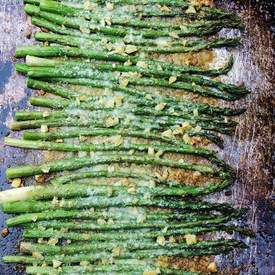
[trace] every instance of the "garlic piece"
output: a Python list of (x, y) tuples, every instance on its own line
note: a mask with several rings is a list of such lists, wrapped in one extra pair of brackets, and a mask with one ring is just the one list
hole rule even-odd
[(186, 234), (184, 237), (186, 240), (187, 245), (191, 245), (197, 243), (197, 239), (196, 235), (190, 234)]
[(169, 79), (169, 84), (171, 84), (177, 81), (177, 77), (173, 76), (172, 75)]
[(160, 111), (164, 109), (166, 107), (167, 103), (161, 103), (157, 105), (156, 104), (155, 109), (156, 111)]
[(41, 132), (44, 133), (48, 132), (48, 126), (43, 124), (41, 126)]
[(129, 54), (136, 52), (138, 49), (135, 45), (126, 45), (125, 50), (126, 53)]
[(11, 183), (11, 185), (13, 188), (17, 188), (21, 186), (22, 182), (21, 178), (14, 178)]
[(156, 241), (157, 241), (158, 244), (162, 246), (164, 246), (166, 241), (165, 240), (164, 236), (158, 236)]

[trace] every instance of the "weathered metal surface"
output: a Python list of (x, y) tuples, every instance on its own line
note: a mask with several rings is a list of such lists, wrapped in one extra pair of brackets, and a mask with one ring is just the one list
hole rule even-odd
[[(231, 192), (219, 197), (215, 196), (215, 200), (232, 202), (235, 206), (249, 207), (248, 224), (256, 233), (256, 238), (249, 241), (245, 240), (251, 247), (245, 251), (239, 251), (228, 257), (218, 257), (218, 264), (224, 268), (224, 274), (238, 273), (243, 274), (275, 274), (274, 264), (275, 260), (274, 226), (274, 215), (271, 196), (272, 184), (271, 166), (272, 162), (272, 99), (274, 73), (272, 67), (274, 62), (272, 48), (272, 27), (270, 19), (272, 12), (272, 1), (267, 1), (267, 6), (256, 6), (250, 1), (240, 1), (240, 3), (234, 3), (230, 1), (219, 1), (222, 6), (240, 13), (244, 21), (246, 29), (243, 35), (243, 46), (234, 51), (236, 61), (233, 69), (227, 80), (234, 82), (243, 82), (252, 91), (251, 95), (236, 104), (249, 107), (247, 113), (240, 118), (240, 124), (234, 137), (227, 138), (225, 150), (220, 155), (237, 168), (239, 177)], [(30, 34), (31, 28), (24, 13), (22, 0), (0, 0), (0, 162), (1, 166), (0, 173), (0, 190), (9, 188), (4, 173), (7, 167), (28, 162), (32, 163), (39, 162), (39, 155), (29, 150), (20, 150), (3, 146), (3, 137), (8, 134), (7, 124), (12, 120), (13, 113), (17, 109), (27, 108), (27, 99), (30, 94), (29, 90), (25, 88), (25, 78), (15, 73), (13, 65), (13, 55), (16, 46), (34, 43), (26, 37)], [(12, 228), (8, 237), (0, 239), (0, 257), (16, 252), (16, 248), (21, 236), (21, 230)], [(0, 262), (0, 275), (10, 275), (23, 272), (10, 265), (6, 265)], [(0, 230), (5, 227), (5, 220), (7, 216), (0, 212)], [(260, 17), (260, 11), (268, 11)]]

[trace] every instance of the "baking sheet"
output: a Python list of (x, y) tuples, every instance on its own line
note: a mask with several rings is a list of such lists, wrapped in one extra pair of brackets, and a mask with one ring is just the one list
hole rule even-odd
[[(218, 264), (224, 268), (223, 274), (275, 274), (275, 240), (273, 227), (275, 218), (271, 195), (272, 185), (272, 99), (274, 73), (273, 68), (272, 32), (273, 28), (271, 18), (273, 1), (268, 1), (266, 6), (256, 6), (250, 1), (243, 1), (239, 3), (231, 1), (217, 1), (219, 5), (240, 13), (247, 28), (243, 34), (243, 46), (234, 51), (235, 63), (233, 70), (229, 74), (229, 81), (235, 83), (243, 83), (253, 92), (247, 98), (237, 102), (236, 106), (247, 106), (248, 110), (245, 115), (240, 117), (240, 124), (236, 131), (235, 136), (226, 139), (225, 149), (219, 154), (226, 160), (237, 168), (239, 179), (230, 191), (215, 198), (215, 200), (232, 202), (235, 206), (249, 207), (248, 224), (257, 233), (256, 238), (250, 241), (245, 240), (251, 248), (233, 253), (228, 257), (218, 256)], [(0, 0), (0, 168), (0, 189), (4, 190), (10, 188), (5, 179), (5, 171), (7, 167), (27, 163), (39, 163), (40, 155), (29, 150), (10, 148), (3, 145), (3, 137), (9, 133), (7, 126), (11, 120), (15, 110), (28, 108), (27, 99), (32, 92), (26, 88), (24, 77), (15, 72), (13, 64), (14, 51), (17, 45), (33, 44), (32, 40), (27, 38), (31, 32), (32, 28), (23, 11), (23, 0)], [(15, 253), (22, 231), (11, 227), (9, 236), (5, 238), (0, 238), (0, 259), (5, 255)], [(23, 274), (19, 267), (4, 264), (0, 262), (0, 275)], [(0, 211), (0, 230), (5, 227), (5, 220), (7, 216)], [(231, 31), (224, 35), (235, 35)]]

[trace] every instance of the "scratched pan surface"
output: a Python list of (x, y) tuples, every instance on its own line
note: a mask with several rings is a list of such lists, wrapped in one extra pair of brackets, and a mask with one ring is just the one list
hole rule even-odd
[[(218, 264), (222, 269), (224, 274), (257, 274), (268, 275), (275, 274), (275, 238), (272, 226), (274, 225), (274, 205), (272, 201), (272, 168), (272, 98), (274, 74), (272, 70), (273, 55), (272, 46), (272, 32), (275, 28), (271, 21), (274, 16), (274, 1), (239, 1), (217, 1), (218, 5), (237, 12), (242, 16), (246, 27), (243, 37), (243, 46), (234, 52), (236, 62), (232, 71), (229, 75), (229, 80), (235, 82), (243, 82), (252, 91), (251, 95), (236, 104), (249, 107), (247, 113), (240, 118), (240, 124), (234, 136), (226, 139), (225, 149), (220, 153), (223, 158), (236, 167), (239, 177), (231, 191), (215, 197), (215, 200), (232, 202), (235, 206), (249, 207), (248, 224), (257, 234), (254, 240), (243, 240), (251, 247), (244, 251), (238, 251), (226, 257), (222, 256), (217, 257)], [(7, 167), (27, 163), (38, 163), (41, 159), (41, 155), (30, 150), (25, 150), (3, 147), (3, 137), (9, 133), (7, 126), (12, 119), (15, 109), (31, 108), (26, 104), (31, 92), (25, 88), (25, 82), (24, 77), (15, 73), (13, 62), (14, 51), (17, 45), (33, 44), (32, 40), (27, 38), (32, 29), (23, 11), (23, 0), (0, 0), (0, 190), (9, 189), (4, 173)], [(1, 263), (2, 256), (15, 253), (22, 233), (20, 229), (11, 228), (9, 235), (5, 238), (0, 238), (0, 275), (24, 274), (20, 267)], [(0, 230), (4, 229), (6, 216), (0, 210)], [(232, 33), (225, 33), (225, 35), (232, 35)]]

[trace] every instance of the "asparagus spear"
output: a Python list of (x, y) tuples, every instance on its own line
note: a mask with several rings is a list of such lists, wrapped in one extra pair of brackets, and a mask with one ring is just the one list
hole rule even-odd
[[(35, 221), (37, 222), (42, 221), (46, 221), (58, 219), (71, 219), (96, 220), (100, 219), (118, 221), (116, 222), (121, 222), (138, 221), (141, 217), (143, 221), (151, 222), (161, 220), (169, 222), (174, 221), (189, 221), (204, 220), (212, 218), (219, 217), (219, 215), (209, 214), (198, 214), (197, 212), (179, 213), (174, 211), (172, 212), (167, 210), (149, 211), (143, 210), (136, 213), (132, 213), (129, 209), (125, 208), (121, 209), (116, 209), (116, 212), (104, 211), (96, 211), (92, 208), (93, 209), (79, 210), (56, 210), (46, 211), (35, 213), (31, 213), (23, 214), (12, 217), (7, 220), (7, 225), (8, 227), (31, 223)], [(237, 210), (229, 217), (233, 217), (237, 218), (244, 214), (244, 210)]]
[(16, 147), (35, 149), (51, 150), (60, 151), (74, 152), (83, 151), (91, 151), (95, 152), (100, 151), (122, 151), (126, 150), (147, 151), (151, 148), (155, 151), (159, 151), (166, 152), (184, 154), (188, 154), (201, 156), (211, 160), (216, 158), (214, 152), (207, 149), (201, 148), (197, 148), (187, 144), (179, 146), (173, 146), (153, 144), (148, 144), (122, 143), (121, 145), (109, 144), (101, 144), (101, 145), (82, 143), (78, 145), (74, 144), (56, 143), (55, 142), (35, 141), (25, 140), (6, 137), (5, 140), (5, 144)]
[(143, 68), (136, 66), (131, 66), (108, 63), (93, 63), (73, 61), (64, 61), (48, 59), (39, 58), (31, 56), (27, 56), (26, 60), (26, 64), (30, 66), (47, 67), (55, 67), (62, 66), (66, 67), (63, 69), (71, 69), (75, 68), (79, 70), (82, 69), (84, 70), (89, 69), (104, 72), (116, 71), (123, 72), (136, 72), (148, 77), (164, 77), (168, 78), (173, 76), (178, 78), (176, 80), (180, 81), (192, 83), (192, 85), (196, 84), (202, 86), (214, 87), (215, 88), (222, 91), (225, 91), (232, 94), (243, 95), (248, 93), (244, 87), (238, 87), (234, 85), (222, 83), (223, 82), (216, 81), (199, 76), (195, 76), (187, 74), (175, 74), (172, 72), (168, 72), (160, 70), (156, 68), (153, 69)]
[[(142, 52), (149, 53), (160, 53), (164, 54), (173, 53), (180, 53), (197, 52), (206, 49), (226, 47), (232, 47), (236, 46), (240, 44), (240, 38), (222, 38), (210, 40), (195, 40), (183, 42), (174, 43), (169, 41), (162, 43), (168, 45), (165, 47), (161, 47), (161, 43), (157, 43), (156, 41), (138, 40), (133, 41), (126, 38), (122, 39), (126, 44), (131, 45), (137, 45), (137, 50)], [(59, 34), (51, 33), (37, 32), (35, 35), (35, 39), (40, 41), (52, 43), (56, 43), (64, 45), (82, 48), (92, 49), (96, 49), (97, 46), (101, 46), (103, 48), (108, 50), (108, 46), (102, 42), (103, 37), (94, 34), (79, 38), (76, 32), (70, 35), (66, 31), (66, 35), (60, 35), (60, 33), (64, 33), (64, 29), (60, 27), (54, 25), (50, 22), (46, 24), (45, 20), (37, 20), (37, 19), (33, 22), (37, 25), (46, 27), (50, 30), (58, 33)], [(106, 37), (107, 41), (114, 43), (118, 43), (118, 41), (111, 37)], [(145, 46), (140, 46), (140, 44), (145, 44)]]
[[(200, 273), (193, 272), (189, 272), (181, 270), (162, 267), (158, 269), (154, 264), (148, 264), (148, 260), (145, 264), (143, 261), (138, 261), (134, 264), (129, 263), (129, 258), (127, 261), (123, 261), (124, 264), (119, 266), (115, 265), (110, 265), (82, 266), (63, 266), (58, 268), (58, 269), (50, 267), (28, 266), (26, 268), (26, 274), (42, 274), (55, 275), (62, 274), (67, 275), (72, 273), (70, 272), (74, 272), (78, 274), (85, 274), (87, 275), (92, 273), (95, 274), (105, 274), (105, 271), (108, 275), (111, 272), (113, 274), (137, 275), (139, 275), (143, 272), (154, 272), (156, 269), (162, 273), (160, 274), (186, 275), (199, 275)], [(119, 261), (122, 262), (122, 260)]]
[(154, 220), (153, 222), (147, 221), (141, 223), (137, 223), (132, 221), (125, 222), (121, 221), (119, 223), (107, 224), (100, 225), (95, 222), (85, 221), (86, 220), (78, 221), (73, 220), (69, 222), (57, 220), (54, 220), (36, 223), (35, 225), (27, 225), (27, 228), (35, 228), (39, 227), (48, 228), (59, 229), (66, 228), (72, 230), (78, 230), (95, 231), (100, 232), (98, 231), (121, 230), (128, 230), (151, 229), (161, 229), (166, 228), (169, 223), (169, 229), (189, 228), (203, 226), (211, 226), (219, 224), (220, 225), (224, 224), (232, 219), (232, 216), (228, 215), (229, 216), (221, 216), (205, 219), (200, 220), (198, 215), (198, 219), (194, 219), (193, 221), (170, 222), (164, 219), (161, 221)]
[[(127, 27), (121, 28), (95, 26), (101, 18), (96, 16), (95, 13), (73, 7), (69, 7), (55, 2), (45, 1), (40, 2), (40, 11), (38, 12), (39, 16), (58, 24), (78, 29), (82, 27), (88, 28), (93, 32), (101, 32), (108, 35), (121, 36), (125, 36), (130, 34), (136, 36), (140, 35), (146, 38), (154, 38), (164, 36), (171, 36), (171, 30), (159, 29), (156, 26), (153, 22), (139, 20), (134, 18), (126, 21), (125, 18), (111, 18), (112, 24), (125, 25)], [(180, 29), (174, 31), (177, 36), (201, 36), (216, 33), (224, 27), (241, 28), (240, 21), (225, 19), (223, 20), (198, 22), (186, 24), (182, 24), (181, 26), (172, 26), (169, 24), (160, 22), (158, 25), (162, 28), (175, 28)], [(150, 28), (150, 29), (137, 31), (130, 28), (131, 26), (135, 27)], [(63, 15), (77, 16), (75, 18), (64, 16)], [(90, 21), (85, 21), (84, 17), (90, 19)], [(156, 30), (151, 29), (156, 28)]]
[(24, 263), (37, 263), (37, 264), (45, 262), (48, 263), (52, 263), (52, 260), (58, 260), (64, 263), (78, 263), (82, 261), (95, 261), (112, 257), (119, 259), (150, 259), (161, 256), (180, 257), (186, 257), (200, 255), (215, 255), (223, 253), (227, 253), (231, 251), (235, 248), (242, 248), (244, 247), (243, 243), (234, 244), (232, 245), (228, 244), (220, 247), (214, 247), (198, 249), (188, 250), (176, 249), (170, 249), (162, 248), (155, 250), (147, 250), (133, 251), (129, 252), (127, 251), (122, 253), (121, 255), (115, 256), (111, 253), (106, 252), (102, 252), (86, 254), (78, 254), (61, 256), (57, 255), (53, 256), (45, 256), (41, 258), (37, 258), (30, 256), (7, 256), (3, 258), (3, 262)]
[[(106, 83), (98, 82), (94, 81), (95, 87), (100, 88), (111, 88), (115, 92), (116, 92), (128, 95), (124, 100), (132, 102), (132, 97), (134, 102), (143, 106), (153, 107), (160, 103), (165, 103), (169, 107), (173, 108), (177, 112), (182, 112), (190, 109), (190, 113), (196, 108), (200, 114), (219, 115), (233, 116), (242, 114), (246, 109), (229, 109), (231, 108), (213, 106), (206, 104), (199, 103), (195, 103), (191, 101), (183, 100), (178, 100), (173, 97), (165, 95), (156, 95), (158, 96), (151, 95), (150, 99), (148, 99), (148, 94), (137, 90), (131, 90), (131, 89), (118, 86), (111, 86)], [(40, 89), (67, 99), (77, 99), (81, 97), (82, 101), (92, 102), (96, 100), (99, 100), (103, 97), (97, 97), (74, 91), (68, 88), (64, 88), (63, 86), (39, 80), (28, 78), (27, 82), (27, 86), (30, 88), (41, 90)]]
[(138, 57), (127, 56), (119, 54), (114, 54), (102, 51), (95, 51), (84, 49), (80, 49), (71, 47), (53, 46), (48, 47), (34, 46), (24, 46), (16, 49), (16, 57), (25, 57), (28, 55), (32, 56), (45, 57), (56, 57), (60, 56), (89, 58), (97, 60), (106, 61), (112, 61), (124, 63), (129, 61), (133, 64), (137, 64), (139, 61), (144, 62), (150, 66), (154, 67), (159, 65), (163, 70), (172, 70), (179, 73), (190, 73), (210, 75), (218, 75), (227, 73), (231, 68), (233, 64), (233, 59), (231, 58), (227, 64), (219, 69), (215, 69), (205, 70), (201, 68), (188, 65), (178, 65), (167, 62), (160, 61), (154, 60), (150, 60)]
[[(28, 76), (36, 78), (55, 78), (59, 81), (63, 82), (77, 85), (80, 81), (82, 85), (89, 85), (90, 80), (103, 80), (108, 79), (112, 83), (119, 84), (119, 81), (123, 79), (122, 77), (116, 77), (114, 74), (90, 69), (70, 68), (61, 66), (61, 67), (50, 68), (46, 67), (26, 67)], [(229, 101), (233, 101), (239, 99), (239, 94), (227, 94), (194, 84), (186, 82), (177, 82), (171, 83), (166, 80), (155, 78), (148, 78), (144, 77), (140, 78), (131, 78), (125, 77), (130, 85), (137, 86), (150, 86), (165, 87), (174, 89), (178, 89), (186, 91), (204, 96), (208, 96), (225, 100)], [(22, 72), (22, 65), (18, 66), (17, 63), (16, 68), (17, 70)]]
[[(198, 116), (194, 116), (194, 110), (192, 115), (183, 113), (178, 113), (174, 111), (176, 110), (166, 108), (162, 110), (158, 110), (146, 107), (141, 107), (133, 105), (129, 103), (122, 104), (121, 102), (121, 106), (117, 107), (116, 110), (121, 109), (119, 110), (126, 114), (129, 112), (136, 116), (140, 116), (144, 118), (149, 116), (160, 117), (164, 117), (172, 123), (177, 124), (184, 123), (178, 119), (183, 119), (187, 122), (189, 122), (191, 126), (198, 124), (201, 124), (203, 128), (207, 125), (217, 125), (226, 128), (234, 127), (238, 124), (234, 121), (230, 120), (225, 121), (223, 118), (214, 118), (210, 116), (202, 115)], [(54, 109), (64, 109), (63, 113), (65, 117), (69, 111), (76, 109), (82, 110), (80, 109), (92, 111), (88, 114), (94, 114), (93, 110), (94, 111), (102, 110), (101, 114), (107, 113), (112, 110), (115, 110), (114, 106), (106, 106), (111, 98), (110, 97), (105, 100), (102, 99), (94, 102), (79, 102), (74, 100), (60, 99), (54, 99), (42, 97), (31, 97), (30, 102), (32, 105), (51, 108)], [(23, 115), (27, 112), (18, 112), (15, 116), (17, 120), (26, 120)], [(37, 112), (35, 112), (34, 119), (43, 119), (43, 116), (39, 116)], [(31, 118), (30, 111), (26, 117)], [(62, 111), (58, 112), (61, 116)], [(54, 113), (49, 113), (49, 115), (53, 114)]]
[[(148, 129), (153, 130), (165, 131), (169, 129), (175, 129), (184, 123), (188, 123), (187, 128), (194, 128), (191, 133), (191, 136), (201, 135), (204, 136), (204, 130), (207, 130), (230, 135), (234, 129), (234, 125), (227, 125), (226, 122), (218, 121), (214, 120), (206, 121), (200, 119), (165, 116), (155, 116), (139, 114), (124, 111), (118, 112), (106, 110), (101, 110), (89, 111), (82, 109), (75, 108), (73, 109), (67, 109), (63, 111), (39, 112), (16, 112), (16, 119), (21, 120), (10, 125), (11, 129), (15, 130), (35, 128), (39, 128), (42, 125), (46, 125), (49, 127), (68, 126), (72, 127), (76, 126), (81, 127), (110, 128), (126, 128), (148, 130)], [(207, 133), (204, 137), (208, 138)], [(112, 123), (109, 124), (110, 118)]]
[[(123, 242), (117, 241), (119, 242), (101, 243), (90, 243), (92, 244), (78, 243), (61, 246), (52, 246), (45, 244), (38, 244), (27, 242), (21, 242), (20, 247), (20, 251), (24, 253), (31, 254), (34, 252), (38, 252), (42, 254), (51, 255), (68, 255), (86, 252), (111, 251), (115, 248), (118, 248), (129, 251), (143, 250), (146, 249), (157, 249), (162, 248), (160, 244), (149, 240), (145, 240), (141, 242), (137, 242), (134, 240), (128, 240)], [(164, 247), (168, 249), (178, 249), (187, 250), (217, 247), (221, 246), (230, 245), (239, 245), (239, 241), (220, 239), (222, 240), (209, 241), (205, 241), (199, 242), (195, 244), (189, 245), (185, 243), (179, 243), (175, 244), (171, 243), (166, 243)]]

